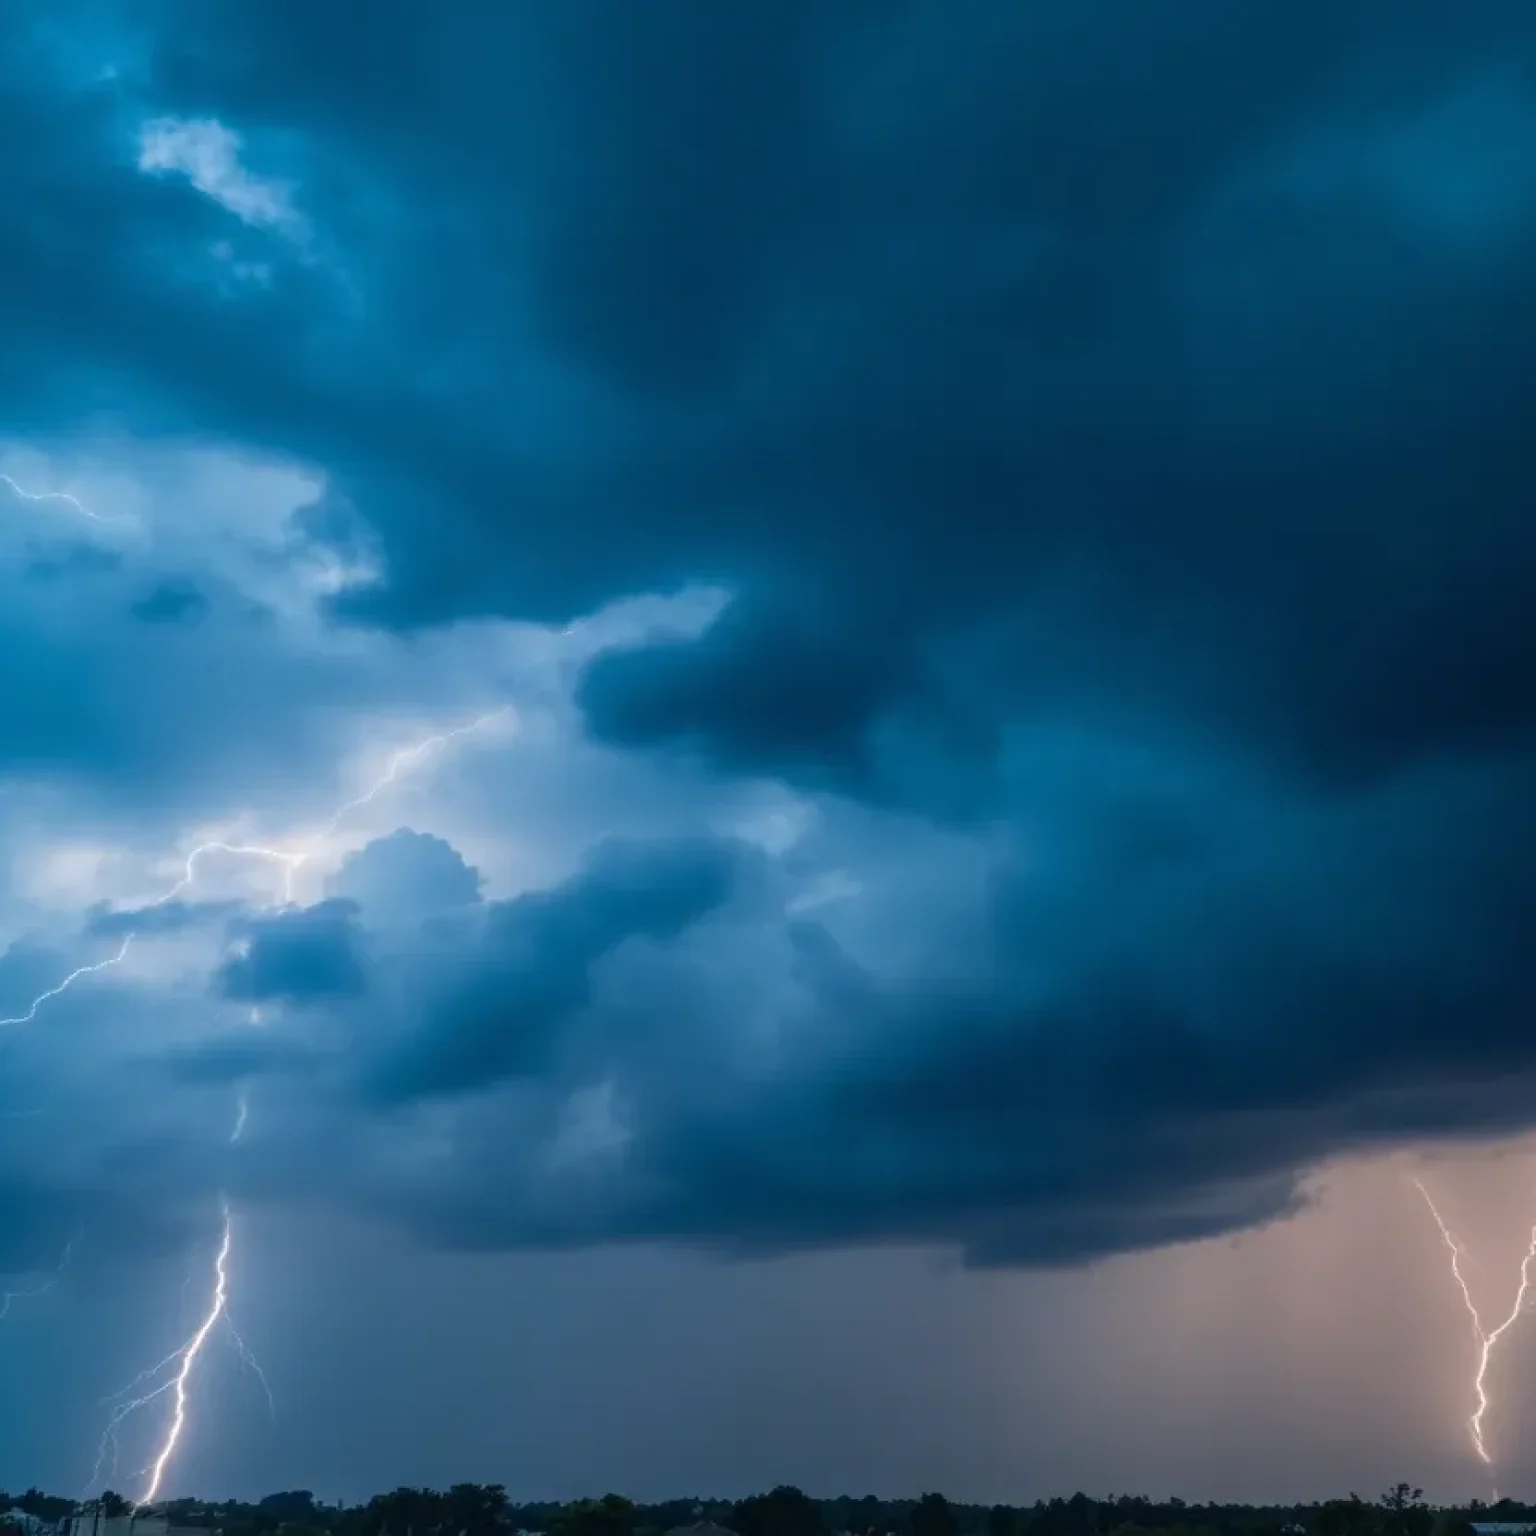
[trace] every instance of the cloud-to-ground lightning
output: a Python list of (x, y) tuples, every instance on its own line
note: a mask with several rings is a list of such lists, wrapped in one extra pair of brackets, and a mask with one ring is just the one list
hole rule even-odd
[(33, 503), (55, 503), (69, 506), (78, 514), (90, 520), (99, 522), (106, 521), (101, 515), (91, 509), (70, 493), (61, 491), (30, 491), (8, 474), (0, 472), (0, 483), (6, 486), (19, 499)]
[(214, 1283), (209, 1307), (203, 1319), (182, 1348), (175, 1373), (171, 1379), (173, 1402), (171, 1420), (159, 1449), (149, 1466), (148, 1480), (140, 1503), (149, 1503), (157, 1496), (167, 1466), (182, 1436), (186, 1424), (189, 1378), (213, 1328), (225, 1314), (228, 1300), (228, 1266), (233, 1240), (233, 1218), (227, 1202), (222, 1205), (223, 1226), (214, 1264)]
[(0, 1321), (7, 1317), (17, 1302), (39, 1298), (51, 1292), (58, 1284), (72, 1257), (74, 1249), (79, 1240), (78, 1232), (65, 1246), (58, 1262), (54, 1268), (40, 1284), (26, 1289), (17, 1289), (0, 1292)]
[[(267, 860), (283, 866), (283, 901), (292, 902), (295, 877), (301, 868), (313, 858), (319, 844), (338, 829), (348, 815), (368, 804), (397, 780), (402, 771), (420, 760), (433, 749), (481, 729), (511, 713), (510, 706), (503, 706), (457, 728), (428, 736), (416, 744), (393, 754), (378, 779), (362, 794), (344, 803), (312, 834), (295, 848), (287, 850), (269, 845), (208, 840), (195, 846), (185, 857), (181, 875), (172, 886), (145, 906), (147, 911), (168, 905), (196, 883), (198, 863), (213, 853)], [(0, 1027), (32, 1023), (42, 1006), (70, 989), (82, 978), (116, 967), (127, 957), (135, 935), (127, 935), (114, 955), (76, 968), (53, 987), (36, 996), (25, 1011), (13, 1017), (0, 1018)]]
[[(96, 1486), (108, 1462), (116, 1472), (120, 1428), (131, 1416), (169, 1394), (172, 1401), (170, 1418), (154, 1456), (143, 1470), (146, 1485), (138, 1503), (147, 1505), (157, 1497), (187, 1425), (190, 1409), (190, 1384), (199, 1359), (215, 1327), (222, 1321), (243, 1365), (256, 1373), (273, 1414), (276, 1408), (264, 1374), (229, 1317), (230, 1266), (235, 1222), (228, 1199), (220, 1198), (221, 1230), (209, 1300), (201, 1321), (181, 1346), (105, 1401), (113, 1407), (102, 1436), (88, 1488)], [(371, 802), (431, 750), (474, 732), (511, 712), (506, 706), (451, 730), (435, 734), (392, 755), (381, 774), (364, 793), (339, 806), (313, 835), (291, 850), (260, 844), (209, 840), (195, 846), (184, 859), (181, 875), (150, 907), (165, 906), (196, 884), (199, 861), (216, 852), (278, 862), (284, 870), (283, 900), (291, 903), (296, 874), (313, 856), (318, 846), (341, 826), (347, 816)], [(29, 1022), (40, 1006), (83, 974), (120, 963), (133, 941), (130, 934), (116, 955), (74, 973), (58, 987), (34, 1001), (24, 1018), (9, 1022)], [(243, 1089), (237, 1094), (235, 1120), (228, 1139), (232, 1147), (241, 1141), (249, 1120), (249, 1102)], [(252, 1010), (251, 1023), (260, 1023), (259, 1011)]]
[(220, 1199), (220, 1235), (214, 1256), (208, 1302), (194, 1329), (180, 1345), (104, 1401), (113, 1407), (101, 1439), (87, 1489), (97, 1486), (105, 1470), (115, 1474), (118, 1458), (118, 1436), (122, 1425), (136, 1413), (163, 1398), (171, 1399), (170, 1416), (153, 1454), (141, 1473), (146, 1482), (138, 1502), (141, 1507), (157, 1499), (172, 1459), (186, 1432), (191, 1410), (191, 1386), (195, 1369), (216, 1327), (222, 1323), (243, 1366), (255, 1372), (273, 1413), (276, 1407), (264, 1373), (230, 1319), (229, 1300), (235, 1225), (233, 1211), (226, 1199)]
[(1413, 1182), (1428, 1208), (1450, 1257), (1450, 1268), (1469, 1318), (1477, 1349), (1476, 1364), (1472, 1381), (1473, 1408), (1466, 1421), (1474, 1453), (1491, 1469), (1495, 1463), (1484, 1436), (1484, 1420), (1491, 1405), (1486, 1380), (1493, 1354), (1499, 1343), (1525, 1310), (1532, 1283), (1531, 1266), (1536, 1260), (1536, 1225), (1532, 1229), (1529, 1244), (1520, 1265), (1517, 1291), (1510, 1311), (1501, 1323), (1491, 1329), (1485, 1327), (1462, 1268), (1466, 1251), (1449, 1229), (1434, 1201), (1421, 1181), (1415, 1178)]
[[(214, 1330), (222, 1321), (243, 1365), (255, 1372), (274, 1412), (272, 1395), (265, 1376), (229, 1317), (230, 1265), (234, 1236), (234, 1215), (227, 1199), (220, 1197), (221, 1228), (208, 1303), (199, 1324), (178, 1348), (136, 1377), (121, 1391), (104, 1400), (112, 1410), (100, 1442), (88, 1489), (97, 1486), (108, 1464), (116, 1474), (120, 1428), (135, 1414), (168, 1395), (172, 1402), (170, 1417), (153, 1457), (143, 1471), (145, 1485), (139, 1503), (146, 1504), (158, 1497), (168, 1469), (183, 1438), (190, 1414), (190, 1385), (199, 1360)], [(271, 861), (283, 869), (283, 902), (292, 902), (297, 874), (349, 815), (370, 803), (431, 751), (481, 729), (512, 712), (505, 706), (450, 730), (433, 734), (391, 756), (379, 775), (363, 793), (340, 805), (312, 835), (291, 848), (214, 839), (201, 842), (186, 854), (177, 880), (144, 910), (168, 906), (196, 884), (200, 862), (215, 853)], [(112, 955), (75, 969), (54, 986), (36, 996), (24, 1013), (0, 1020), (0, 1026), (31, 1023), (45, 1004), (87, 977), (119, 965), (129, 953), (135, 937), (130, 932)], [(249, 1103), (242, 1090), (237, 1096), (235, 1120), (228, 1139), (232, 1147), (242, 1140), (249, 1118)], [(53, 499), (28, 493), (6, 480), (19, 493), (33, 499)], [(250, 1022), (260, 1023), (259, 1014), (253, 1010)], [(7, 1296), (3, 1305), (8, 1311), (12, 1298)]]

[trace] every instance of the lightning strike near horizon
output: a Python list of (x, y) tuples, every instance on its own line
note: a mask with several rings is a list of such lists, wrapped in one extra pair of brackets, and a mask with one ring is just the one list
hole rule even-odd
[[(119, 1431), (127, 1419), (169, 1394), (172, 1401), (171, 1417), (156, 1451), (141, 1473), (146, 1480), (139, 1507), (155, 1500), (188, 1423), (190, 1408), (189, 1384), (211, 1333), (222, 1320), (243, 1366), (255, 1372), (275, 1416), (275, 1404), (266, 1377), (229, 1316), (230, 1263), (235, 1225), (228, 1199), (221, 1199), (222, 1230), (214, 1262), (212, 1291), (203, 1318), (182, 1345), (136, 1377), (125, 1387), (102, 1401), (114, 1407), (101, 1436), (87, 1491), (97, 1486), (109, 1462), (114, 1476), (119, 1460)], [(206, 840), (187, 852), (179, 878), (144, 910), (168, 905), (197, 882), (199, 861), (215, 853), (269, 860), (283, 867), (283, 902), (292, 902), (297, 872), (314, 856), (320, 844), (340, 827), (348, 815), (368, 804), (432, 750), (474, 732), (511, 713), (510, 706), (503, 706), (459, 727), (433, 734), (391, 756), (380, 775), (364, 792), (339, 806), (311, 836), (290, 850), (263, 844)], [(43, 1005), (85, 977), (121, 964), (129, 952), (135, 935), (128, 934), (114, 955), (78, 968), (53, 987), (38, 995), (23, 1014), (0, 1021), (0, 1025), (30, 1023)], [(231, 1147), (242, 1140), (249, 1118), (249, 1104), (243, 1089), (236, 1098), (236, 1117), (228, 1140)], [(251, 1023), (260, 1023), (259, 1012), (252, 1010)]]
[[(435, 748), (477, 731), (510, 714), (512, 706), (503, 706), (459, 727), (433, 734), (391, 756), (380, 776), (364, 793), (342, 804), (317, 830), (292, 851), (264, 844), (228, 842), (214, 838), (199, 844), (186, 855), (180, 877), (166, 891), (145, 905), (145, 912), (165, 906), (196, 884), (198, 862), (213, 853), (272, 861), (283, 867), (283, 901), (292, 902), (294, 881), (300, 869), (313, 858), (318, 845), (339, 828), (348, 815), (371, 802), (398, 779), (400, 773)], [(0, 1019), (0, 1028), (31, 1023), (43, 1005), (71, 988), (81, 978), (113, 968), (126, 959), (136, 935), (128, 934), (115, 954), (75, 969), (54, 986), (35, 997), (23, 1014)]]
[[(213, 1263), (211, 1292), (203, 1316), (183, 1343), (151, 1367), (143, 1371), (117, 1393), (103, 1401), (115, 1405), (99, 1444), (96, 1461), (86, 1487), (94, 1488), (110, 1465), (109, 1476), (117, 1469), (119, 1428), (134, 1414), (168, 1395), (171, 1400), (170, 1417), (152, 1456), (140, 1473), (146, 1481), (137, 1506), (149, 1505), (158, 1496), (168, 1468), (185, 1433), (190, 1415), (191, 1381), (198, 1362), (215, 1328), (223, 1322), (243, 1366), (255, 1371), (274, 1414), (275, 1407), (265, 1375), (229, 1318), (230, 1264), (233, 1249), (234, 1219), (228, 1200), (220, 1200), (221, 1228)], [(155, 1383), (148, 1390), (129, 1396), (144, 1383)]]
[(1483, 1431), (1484, 1419), (1491, 1405), (1486, 1386), (1486, 1378), (1494, 1350), (1500, 1341), (1525, 1310), (1531, 1286), (1531, 1266), (1536, 1260), (1536, 1225), (1532, 1229), (1529, 1245), (1520, 1265), (1518, 1286), (1512, 1307), (1504, 1321), (1490, 1331), (1485, 1327), (1462, 1268), (1466, 1251), (1451, 1232), (1423, 1183), (1415, 1177), (1412, 1181), (1428, 1208), (1451, 1259), (1450, 1268), (1469, 1318), (1478, 1350), (1477, 1363), (1472, 1383), (1475, 1406), (1466, 1421), (1474, 1452), (1485, 1465), (1492, 1468), (1495, 1462), (1487, 1446)]
[[(118, 1463), (119, 1429), (131, 1416), (169, 1394), (173, 1403), (170, 1421), (154, 1456), (141, 1473), (146, 1479), (140, 1507), (156, 1498), (189, 1419), (189, 1382), (213, 1328), (223, 1320), (241, 1364), (255, 1373), (275, 1418), (275, 1402), (266, 1376), (229, 1317), (229, 1263), (233, 1240), (233, 1215), (227, 1199), (221, 1201), (222, 1231), (214, 1266), (214, 1282), (208, 1308), (197, 1328), (182, 1345), (106, 1400), (115, 1406), (101, 1437), (87, 1490), (97, 1485), (109, 1460), (114, 1474)], [(266, 845), (208, 840), (196, 846), (186, 856), (179, 879), (149, 906), (165, 906), (195, 884), (199, 860), (215, 852), (274, 860), (284, 869), (283, 900), (291, 902), (296, 873), (313, 855), (318, 844), (336, 830), (350, 813), (368, 804), (431, 750), (477, 730), (510, 713), (510, 707), (503, 707), (453, 730), (437, 733), (391, 756), (383, 771), (364, 793), (342, 804), (309, 839), (292, 851)], [(73, 974), (53, 992), (35, 1000), (22, 1023), (34, 1017), (41, 1003), (71, 983), (76, 975), (116, 964), (127, 954), (133, 935), (128, 936), (116, 956)], [(228, 1140), (231, 1147), (242, 1140), (249, 1118), (249, 1101), (243, 1089), (237, 1093), (235, 1119)], [(154, 1383), (148, 1390), (130, 1396), (141, 1384)], [(250, 1023), (260, 1023), (259, 1010), (252, 1010)]]

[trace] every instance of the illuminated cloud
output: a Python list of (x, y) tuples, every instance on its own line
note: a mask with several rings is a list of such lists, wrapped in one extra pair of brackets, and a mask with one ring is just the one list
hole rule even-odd
[(199, 191), (245, 223), (302, 234), (303, 222), (293, 205), (291, 188), (282, 182), (255, 176), (241, 163), (242, 137), (215, 120), (187, 120), (160, 118), (144, 124), (139, 133), (138, 168), (149, 175), (181, 174)]

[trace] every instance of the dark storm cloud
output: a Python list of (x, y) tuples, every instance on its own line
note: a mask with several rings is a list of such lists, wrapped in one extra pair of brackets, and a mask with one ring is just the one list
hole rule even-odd
[[(1529, 769), (1413, 782), (1371, 802), (1317, 806), (1198, 759), (1157, 760), (1115, 741), (1067, 741), (1029, 771), (1038, 812), (1027, 857), (999, 869), (987, 905), (988, 944), (962, 977), (934, 955), (901, 980), (886, 949), (860, 958), (834, 936), (832, 920), (713, 926), (644, 961), (604, 961), (582, 1003), (548, 1019), (517, 1114), (466, 1115), (432, 1177), (382, 1196), (428, 1230), (460, 1242), (560, 1244), (656, 1236), (752, 1252), (890, 1239), (953, 1242), (976, 1263), (1056, 1263), (1209, 1235), (1288, 1212), (1299, 1200), (1293, 1174), (1332, 1152), (1409, 1134), (1510, 1127), (1517, 1082), (1532, 1083), (1525, 953), (1536, 888), (1527, 857), (1533, 831), (1523, 789)], [(600, 1087), (611, 1099), (613, 1144), (550, 1174), (528, 1127), (553, 1128), (579, 1097)], [(483, 977), (457, 959), (443, 969), (498, 1003), (496, 1040), (511, 1051), (523, 989), (517, 977)], [(424, 1041), (457, 1033), (451, 993), (420, 992)], [(460, 1060), (452, 1088), (481, 1089), (508, 1072), (508, 1056)], [(768, 1047), (753, 1023), (765, 999), (773, 1021)]]
[(209, 606), (208, 598), (195, 583), (185, 578), (163, 581), (131, 605), (131, 613), (145, 623), (174, 624), (192, 624), (206, 616)]
[(469, 931), (442, 925), (434, 935), (441, 948), (427, 956), (424, 972), (407, 984), (410, 1014), (421, 1021), (371, 1074), (372, 1091), (388, 1102), (478, 1090), (505, 1079), (548, 1072), (562, 1033), (590, 1002), (592, 969), (628, 940), (666, 944), (716, 909), (731, 895), (740, 853), (725, 844), (702, 840), (653, 847), (610, 841), (600, 845), (577, 874), (554, 888), (487, 905), (472, 916)]
[[(1336, 5), (1110, 6), (1080, 21), (1062, 7), (713, 7), (692, 1), (632, 12), (592, 3), (508, 18), (496, 68), (465, 68), (458, 26), (440, 17), (404, 102), (383, 85), (421, 44), (406, 20), (335, 47), (339, 9), (246, 7), (161, 53), (160, 88), (186, 104), (309, 131), (355, 175), (412, 200), (426, 230), (469, 217), (480, 239), (455, 245), (416, 232), (369, 268), (403, 344), (424, 358), (453, 346), (465, 385), (454, 424), (429, 409), (354, 489), (385, 532), (392, 580), (370, 611), (415, 620), (484, 608), (565, 616), (609, 595), (710, 574), (741, 585), (745, 616), (693, 655), (671, 646), (591, 686), (596, 724), (627, 741), (699, 740), (725, 759), (801, 768), (816, 749), (846, 756), (879, 714), (929, 683), (934, 649), (989, 635), (977, 728), (1050, 692), (1124, 692), (1128, 703), (1226, 718), (1325, 775), (1372, 773), (1447, 741), (1495, 742), (1523, 736), (1530, 558), (1520, 519), (1530, 324), (1528, 189), (1516, 158), (1488, 165), (1484, 144), (1532, 131), (1521, 81), (1534, 47), (1529, 11), (1509, 0), (1455, 18), (1424, 0), (1381, 24), (1343, 25)], [(503, 452), (483, 429), (500, 395), (539, 367), (576, 369), (592, 404), (584, 466)], [(346, 411), (296, 402), (288, 433), (379, 431), (419, 405), (377, 381)], [(480, 179), (489, 165), (519, 167), (516, 208)], [(480, 301), (494, 270), (530, 324)], [(1080, 591), (1040, 634), (1039, 610), (1063, 581)], [(1449, 578), (1483, 593), (1475, 612), (1438, 595)], [(259, 352), (269, 369), (299, 367), (270, 341)], [(1442, 190), (1478, 176), (1472, 197)]]
[(217, 990), (229, 1000), (258, 1004), (277, 1002), (300, 1008), (331, 1000), (350, 1000), (362, 996), (369, 986), (365, 936), (357, 920), (358, 908), (354, 902), (334, 897), (309, 908), (283, 912), (270, 918), (247, 919), (230, 929), (240, 948), (220, 965), (216, 978)]
[(229, 1085), (255, 1076), (306, 1071), (314, 1064), (313, 1052), (300, 1042), (268, 1031), (246, 1027), (236, 1031), (229, 1031), (171, 1051), (160, 1062), (174, 1079), (194, 1085)]
[[(600, 657), (579, 691), (592, 730), (622, 747), (684, 751), (727, 773), (760, 772), (989, 838), (990, 884), (965, 918), (895, 923), (881, 904), (936, 905), (948, 868), (916, 860), (866, 907), (789, 921), (735, 913), (719, 850), (590, 867), (568, 884), (452, 917), (411, 951), (362, 958), (370, 898), (402, 922), (472, 898), (463, 865), (413, 842), (422, 884), (370, 856), (343, 875), (335, 902), (259, 924), (221, 977), (227, 996), (390, 1006), (363, 979), (419, 988), (416, 1032), (360, 1049), (385, 1098), (521, 1091), (539, 1112), (462, 1121), (433, 1165), (393, 1181), (387, 1200), (461, 1241), (558, 1242), (652, 1235), (755, 1246), (903, 1238), (956, 1240), (979, 1260), (1048, 1260), (1194, 1236), (1287, 1209), (1296, 1168), (1368, 1138), (1486, 1126), (1536, 1064), (1530, 1045), (1536, 550), (1529, 514), (1536, 393), (1536, 17), (1527, 0), (1372, 7), (1320, 0), (878, 5), (692, 0), (505, 8), (387, 6), (364, 28), (342, 0), (171, 6), (142, 71), (71, 94), (36, 84), (5, 99), (10, 167), (32, 214), (0, 235), (9, 348), (0, 387), (17, 421), (57, 428), (111, 390), (134, 429), (224, 436), (310, 458), (334, 475), (328, 503), (295, 521), (295, 539), (345, 552), (377, 539), (385, 577), (336, 613), (398, 630), (492, 613), (564, 621), (618, 596), (700, 582), (728, 586), (735, 604), (703, 639)], [(164, 112), (242, 127), (253, 167), (290, 178), (311, 235), (300, 260), (183, 181), (133, 172), (132, 128)], [(25, 727), (18, 761), (77, 760), (118, 741), (60, 716), (94, 674), (73, 652), (51, 653), (4, 692)], [(605, 1084), (614, 1095), (612, 1146), (540, 1175), (534, 1132)], [(272, 263), (272, 281), (230, 294), (214, 246), (239, 234)]]

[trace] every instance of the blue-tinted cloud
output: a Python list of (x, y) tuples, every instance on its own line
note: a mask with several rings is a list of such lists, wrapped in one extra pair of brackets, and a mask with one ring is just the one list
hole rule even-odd
[(735, 859), (729, 847), (703, 840), (661, 847), (604, 842), (576, 875), (556, 888), (489, 905), (474, 915), (467, 928), (439, 927), (424, 969), (406, 981), (406, 1007), (420, 1022), (372, 1074), (373, 1090), (389, 1101), (481, 1090), (511, 1076), (540, 1076), (556, 1067), (561, 1034), (591, 1002), (593, 968), (629, 939), (666, 944), (723, 904), (732, 889)]
[(194, 1085), (231, 1085), (254, 1077), (306, 1071), (313, 1065), (313, 1053), (303, 1043), (291, 1037), (248, 1026), (215, 1035), (169, 1052), (160, 1063), (175, 1080)]
[[(1525, 1120), (1535, 725), (1531, 468), (1536, 20), (1525, 0), (1399, 5), (1379, 24), (1344, 28), (1318, 3), (1066, 6), (600, 3), (483, 11), (450, 5), (359, 31), (351, 5), (171, 5), (152, 40), (102, 11), (66, 46), (21, 27), (7, 43), (6, 164), (27, 215), (3, 237), (1, 389), (21, 483), (61, 489), (74, 501), (0, 494), (4, 741), (11, 995), (53, 980), (142, 913), (130, 966), (61, 999), (59, 1042), (16, 1045), (39, 1086), (86, 1104), (118, 1045), (95, 1024), (124, 987), (138, 1058), (197, 1061), (222, 1001), (261, 1005), (315, 1050), (314, 1071), (287, 1074), (230, 1166), (198, 1091), (103, 1113), (65, 1171), (21, 1141), (0, 1166), (31, 1187), (148, 1211), (228, 1185), (379, 1210), (464, 1243), (596, 1242), (645, 1235), (750, 1247), (907, 1238), (957, 1243), (981, 1260), (1051, 1261), (1220, 1230), (1288, 1209), (1299, 1173), (1342, 1147)], [(493, 764), (448, 758), (330, 824), (414, 738), (510, 700), (523, 733)], [(725, 592), (714, 623), (591, 620), (626, 598)], [(210, 865), (185, 907), (154, 908), (210, 826), (223, 842), (278, 849)], [(220, 959), (197, 912), (238, 901), (245, 952)], [(105, 400), (123, 437), (87, 439)]]
[(259, 1004), (277, 1002), (300, 1007), (325, 1001), (360, 997), (367, 989), (367, 963), (355, 904), (336, 897), (306, 909), (255, 920), (234, 927), (237, 950), (219, 969), (217, 983), (222, 995), (234, 1001)]
[(347, 858), (327, 886), (330, 894), (356, 901), (370, 921), (418, 920), (478, 902), (481, 898), (481, 877), (450, 844), (438, 837), (402, 828), (386, 837), (374, 840)]
[(146, 595), (132, 604), (131, 610), (134, 616), (147, 623), (191, 624), (197, 622), (207, 614), (209, 600), (196, 585), (188, 580), (172, 580), (161, 581)]

